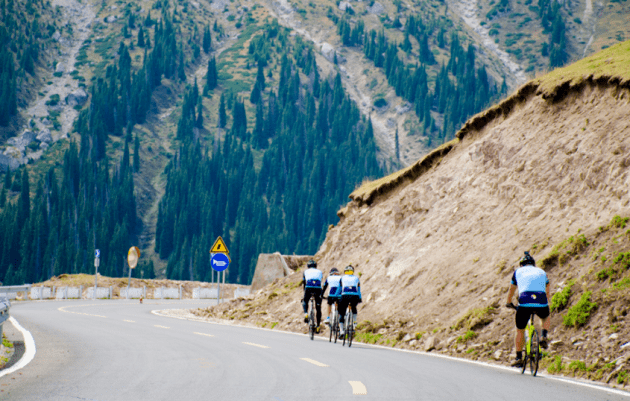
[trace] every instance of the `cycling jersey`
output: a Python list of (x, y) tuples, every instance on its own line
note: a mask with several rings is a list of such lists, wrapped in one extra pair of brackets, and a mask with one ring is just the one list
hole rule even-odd
[(322, 273), (320, 270), (313, 268), (309, 268), (304, 271), (303, 278), (305, 284), (305, 288), (321, 288), (322, 277), (323, 277)]
[(360, 286), (359, 278), (354, 275), (345, 275), (341, 277), (340, 283), (341, 289), (341, 295), (343, 296), (352, 295), (356, 295), (361, 297)]
[(517, 269), (514, 273), (511, 282), (514, 285), (518, 286), (519, 298), (519, 306), (524, 307), (543, 307), (548, 305), (548, 302), (546, 292), (546, 287), (549, 281), (545, 272), (541, 269), (531, 265), (527, 265)]
[(341, 292), (340, 281), (342, 276), (337, 276), (332, 275), (328, 276), (324, 285), (323, 291), (325, 291), (328, 286), (330, 285), (329, 295), (328, 296), (330, 297), (337, 298), (341, 296)]

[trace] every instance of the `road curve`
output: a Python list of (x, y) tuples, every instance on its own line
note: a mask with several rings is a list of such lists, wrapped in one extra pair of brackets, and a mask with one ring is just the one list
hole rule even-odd
[(38, 349), (34, 359), (22, 370), (0, 377), (0, 400), (36, 400), (266, 400), (279, 401), (302, 400), (530, 400), (539, 397), (552, 400), (629, 400), (628, 394), (595, 386), (585, 386), (544, 377), (532, 377), (507, 369), (499, 369), (452, 359), (358, 344), (350, 348), (319, 339), (313, 342), (303, 335), (168, 318), (151, 314), (152, 310), (191, 308), (210, 305), (208, 301), (151, 301), (141, 305), (136, 301), (57, 301), (16, 303), (11, 308), (11, 315), (33, 335)]

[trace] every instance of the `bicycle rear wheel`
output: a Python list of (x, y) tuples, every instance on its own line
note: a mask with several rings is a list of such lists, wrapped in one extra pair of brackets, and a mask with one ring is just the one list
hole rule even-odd
[(339, 317), (338, 312), (335, 312), (334, 323), (333, 322), (334, 332), (334, 341), (336, 344), (339, 334)]
[(348, 334), (348, 339), (349, 347), (351, 347), (353, 339), (354, 331), (354, 326), (352, 320), (350, 324), (349, 323)]
[(315, 339), (314, 338), (315, 326), (315, 318), (313, 309), (311, 306), (311, 310), (309, 316), (309, 335), (311, 340)]
[(533, 330), (531, 337), (531, 345), (529, 358), (530, 366), (530, 373), (534, 376), (536, 376), (538, 369), (539, 365), (540, 355), (539, 338), (537, 330)]

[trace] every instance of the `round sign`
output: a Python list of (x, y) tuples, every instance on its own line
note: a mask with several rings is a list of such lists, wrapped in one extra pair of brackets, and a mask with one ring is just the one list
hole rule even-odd
[(227, 255), (222, 253), (217, 253), (212, 256), (211, 263), (211, 267), (216, 271), (220, 272), (227, 269), (229, 265), (230, 261)]
[(127, 259), (130, 268), (132, 269), (136, 267), (140, 256), (140, 251), (138, 247), (133, 246), (129, 249)]

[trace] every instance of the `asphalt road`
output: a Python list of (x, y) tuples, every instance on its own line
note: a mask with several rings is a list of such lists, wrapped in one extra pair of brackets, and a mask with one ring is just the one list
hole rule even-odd
[(376, 347), (355, 343), (351, 348), (329, 343), (327, 338), (313, 341), (302, 335), (161, 317), (151, 314), (152, 310), (191, 308), (209, 305), (209, 301), (146, 301), (142, 306), (136, 301), (53, 301), (16, 303), (10, 313), (34, 338), (37, 350), (34, 359), (24, 368), (0, 378), (0, 400), (100, 400), (264, 400), (281, 401), (304, 400), (533, 400), (630, 400), (630, 395), (549, 378), (522, 375), (515, 370), (496, 368), (453, 359)]

